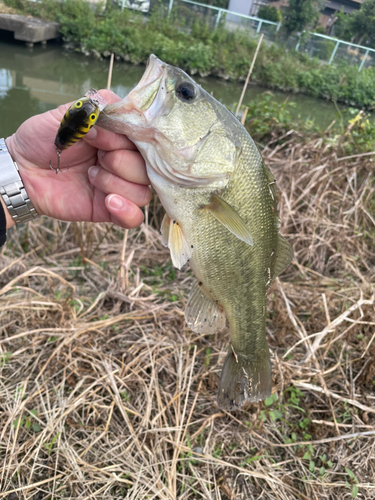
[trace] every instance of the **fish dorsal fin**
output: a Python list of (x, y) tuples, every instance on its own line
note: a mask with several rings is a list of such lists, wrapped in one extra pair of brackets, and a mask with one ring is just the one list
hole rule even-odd
[(189, 297), (185, 312), (185, 316), (186, 322), (190, 329), (199, 334), (211, 334), (215, 333), (224, 327), (226, 323), (226, 317), (223, 309), (212, 299), (206, 294), (202, 284), (194, 283), (194, 284)]
[(166, 212), (165, 214), (162, 221), (160, 230), (161, 234), (161, 238), (163, 246), (168, 247), (169, 234), (170, 226), (170, 218)]
[(214, 217), (239, 239), (252, 246), (253, 246), (253, 239), (247, 225), (233, 207), (232, 207), (221, 198), (214, 193), (211, 198), (211, 202), (203, 208), (208, 210)]
[(284, 237), (278, 234), (278, 239), (277, 248), (275, 252), (275, 255), (273, 259), (273, 266), (271, 270), (271, 278), (272, 280), (281, 274), (292, 261), (294, 252), (292, 247)]
[[(175, 220), (169, 219), (169, 227), (168, 246), (170, 250), (172, 262), (176, 268), (181, 269), (185, 263), (189, 260), (192, 254), (193, 250), (192, 246), (188, 244), (182, 229), (179, 223)], [(167, 222), (164, 225), (166, 228)]]

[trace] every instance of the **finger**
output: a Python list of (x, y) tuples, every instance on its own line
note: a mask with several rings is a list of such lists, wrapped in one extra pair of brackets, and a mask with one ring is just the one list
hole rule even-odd
[(142, 224), (144, 219), (144, 215), (140, 208), (136, 205), (127, 199), (117, 195), (113, 194), (107, 196), (105, 202), (107, 208), (111, 215), (112, 222), (122, 227), (129, 229), (137, 227)]
[(118, 176), (119, 177), (135, 183), (149, 185), (150, 183), (147, 174), (144, 160), (138, 151), (123, 150), (120, 150), (107, 152), (103, 151), (98, 151), (98, 160), (100, 165), (106, 170)]
[(127, 181), (113, 174), (98, 166), (94, 166), (89, 169), (89, 178), (91, 183), (98, 189), (107, 194), (116, 194), (125, 198), (139, 206), (143, 206), (149, 202), (151, 198), (151, 191), (147, 186)]
[(110, 151), (120, 149), (124, 149), (135, 150), (137, 149), (133, 142), (126, 136), (122, 134), (118, 134), (102, 128), (98, 126), (94, 126), (83, 138), (84, 141), (98, 149), (106, 151)]

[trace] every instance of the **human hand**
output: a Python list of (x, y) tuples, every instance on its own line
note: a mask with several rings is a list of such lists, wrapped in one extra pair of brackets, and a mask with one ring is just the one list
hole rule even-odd
[[(151, 196), (144, 161), (134, 144), (125, 136), (94, 126), (83, 139), (66, 150), (62, 152), (60, 168), (64, 169), (69, 164), (69, 171), (57, 174), (49, 166), (50, 159), (55, 166), (57, 160), (54, 142), (59, 125), (70, 104), (66, 104), (55, 109), (33, 117), (24, 122), (14, 134), (5, 141), (13, 160), (17, 162), (22, 180), (29, 197), (39, 215), (46, 215), (60, 220), (75, 221), (112, 222), (122, 227), (131, 228), (139, 226), (143, 220), (143, 213), (139, 207), (149, 203)], [(101, 95), (111, 103), (121, 100), (114, 92), (100, 90)], [(15, 223), (7, 216), (8, 228)]]

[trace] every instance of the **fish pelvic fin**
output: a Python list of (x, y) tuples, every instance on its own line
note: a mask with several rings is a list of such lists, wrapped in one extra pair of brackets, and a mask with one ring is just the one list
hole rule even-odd
[(234, 410), (239, 409), (246, 401), (253, 402), (260, 401), (270, 397), (272, 388), (272, 369), (268, 347), (265, 347), (259, 354), (255, 355), (245, 356), (241, 354), (236, 354), (232, 346), (230, 347), (224, 363), (219, 384), (217, 403), (220, 408), (230, 410)]
[(163, 218), (160, 230), (161, 234), (161, 238), (163, 246), (168, 247), (169, 238), (170, 224), (170, 219), (167, 213), (166, 212)]
[(176, 268), (181, 269), (185, 263), (189, 260), (193, 252), (193, 247), (189, 245), (178, 221), (172, 219), (165, 213), (161, 226), (161, 234), (162, 244), (170, 249), (171, 259), (173, 264)]
[(185, 316), (186, 322), (190, 329), (197, 333), (204, 334), (214, 334), (226, 326), (226, 318), (225, 313), (222, 307), (206, 294), (202, 283), (195, 283), (191, 291), (185, 311)]

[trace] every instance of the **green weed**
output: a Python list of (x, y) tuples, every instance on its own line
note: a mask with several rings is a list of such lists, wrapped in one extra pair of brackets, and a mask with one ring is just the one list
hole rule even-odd
[(40, 424), (33, 418), (37, 416), (37, 411), (38, 410), (34, 409), (29, 411), (29, 415), (28, 416), (24, 416), (19, 419), (15, 419), (13, 422), (13, 427), (14, 429), (23, 427), (27, 430), (31, 429), (35, 432), (40, 432), (41, 428)]

